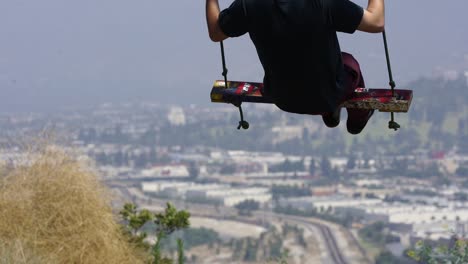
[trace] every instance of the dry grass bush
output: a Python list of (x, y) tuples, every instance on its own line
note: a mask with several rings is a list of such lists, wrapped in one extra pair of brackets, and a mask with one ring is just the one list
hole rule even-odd
[(55, 148), (42, 148), (27, 156), (27, 161), (9, 167), (4, 165), (0, 169), (0, 264), (7, 263), (137, 263), (143, 263), (144, 253), (139, 251), (129, 243), (122, 233), (110, 206), (110, 196), (104, 187), (98, 181), (94, 172), (85, 164), (76, 160), (73, 156), (63, 150)]

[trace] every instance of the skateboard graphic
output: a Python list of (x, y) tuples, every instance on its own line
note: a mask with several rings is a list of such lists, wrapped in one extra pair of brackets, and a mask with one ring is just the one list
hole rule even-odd
[[(410, 90), (395, 89), (393, 95), (391, 89), (379, 89), (357, 88), (352, 96), (343, 103), (342, 107), (348, 108), (369, 109), (374, 109), (383, 112), (408, 112), (412, 99), (414, 93)], [(235, 105), (238, 105), (243, 102), (260, 103), (273, 103), (272, 99), (262, 95), (263, 84), (254, 82), (228, 81), (227, 89), (224, 80), (216, 80), (210, 94), (211, 102), (220, 103), (231, 103)]]

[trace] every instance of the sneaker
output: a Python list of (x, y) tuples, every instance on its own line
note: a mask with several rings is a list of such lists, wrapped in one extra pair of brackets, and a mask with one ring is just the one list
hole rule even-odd
[(374, 113), (374, 110), (351, 109), (347, 109), (348, 113), (347, 125), (347, 129), (349, 133), (355, 135), (359, 134), (363, 130), (367, 123)]
[(322, 116), (323, 121), (327, 127), (332, 128), (339, 126), (340, 120), (341, 107), (340, 107), (334, 112), (332, 112), (324, 114)]

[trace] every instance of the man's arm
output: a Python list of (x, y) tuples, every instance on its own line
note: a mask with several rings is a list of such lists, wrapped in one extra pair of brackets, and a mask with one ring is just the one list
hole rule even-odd
[(215, 42), (223, 41), (224, 39), (229, 38), (223, 32), (220, 27), (218, 21), (219, 16), (220, 12), (218, 0), (206, 0), (206, 16), (209, 34), (210, 39)]
[(384, 0), (369, 0), (367, 9), (364, 10), (364, 14), (360, 24), (358, 27), (358, 30), (371, 33), (378, 33), (384, 31), (385, 21), (385, 13)]

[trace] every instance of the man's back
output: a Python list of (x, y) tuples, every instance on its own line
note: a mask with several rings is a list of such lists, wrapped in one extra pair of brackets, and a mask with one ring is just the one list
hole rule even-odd
[(343, 80), (343, 64), (341, 60), (341, 52), (335, 31), (354, 32), (362, 18), (362, 9), (348, 1), (338, 0), (236, 0), (230, 7), (222, 12), (219, 17), (219, 24), (225, 34), (232, 37), (241, 35), (248, 32), (257, 50), (261, 62), (265, 71), (265, 93), (273, 99), (278, 107), (286, 111), (297, 113), (315, 114), (333, 111), (344, 95)]

